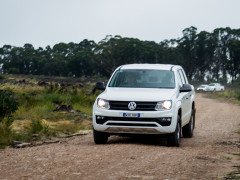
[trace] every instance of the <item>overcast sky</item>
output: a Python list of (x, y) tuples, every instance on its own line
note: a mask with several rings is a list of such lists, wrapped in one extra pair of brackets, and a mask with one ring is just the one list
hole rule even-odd
[(40, 47), (52, 46), (57, 43), (62, 42), (68, 43), (71, 42), (78, 43), (84, 39), (93, 40), (97, 42), (105, 38), (106, 35), (120, 35), (123, 37), (130, 37), (137, 38), (141, 40), (147, 40), (159, 42), (165, 39), (170, 39), (177, 38), (182, 36), (182, 30), (191, 26), (197, 27), (199, 32), (203, 30), (211, 32), (216, 28), (223, 27), (240, 28), (240, 0), (37, 0), (0, 0), (0, 15), (1, 19), (0, 24), (0, 47), (6, 44), (17, 46), (22, 46), (26, 43), (30, 43), (36, 48)]

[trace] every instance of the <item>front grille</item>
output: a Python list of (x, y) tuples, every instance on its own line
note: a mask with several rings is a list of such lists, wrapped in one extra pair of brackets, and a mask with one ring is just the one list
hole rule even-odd
[[(171, 122), (172, 121), (168, 122), (164, 122), (160, 119), (162, 118), (138, 118), (122, 117), (114, 117), (102, 116), (98, 116), (101, 117), (102, 118), (98, 118), (98, 117), (97, 115), (96, 117), (96, 123), (99, 124), (103, 124), (108, 121), (124, 121), (141, 122), (155, 122), (162, 126), (170, 126)], [(115, 124), (115, 125), (118, 123), (113, 122), (115, 123), (109, 123), (106, 125), (110, 125)], [(145, 125), (140, 124), (143, 126)], [(125, 124), (127, 124), (126, 122)]]
[[(135, 102), (136, 104), (137, 105), (135, 110), (132, 111), (155, 111), (155, 109), (157, 102)], [(110, 106), (110, 109), (113, 110), (129, 110), (128, 105), (131, 102), (129, 101), (111, 101), (109, 102)]]

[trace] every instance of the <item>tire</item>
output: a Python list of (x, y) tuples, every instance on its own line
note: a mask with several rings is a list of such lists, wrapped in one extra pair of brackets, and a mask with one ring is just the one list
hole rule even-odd
[(100, 131), (93, 130), (93, 135), (95, 144), (106, 144), (108, 140), (108, 134), (103, 132), (98, 132)]
[(180, 120), (180, 116), (178, 116), (177, 122), (176, 129), (174, 133), (170, 134), (167, 140), (168, 147), (169, 146), (174, 146), (178, 147), (180, 146), (181, 134), (181, 129)]
[(182, 133), (184, 138), (191, 138), (193, 137), (193, 133), (195, 125), (195, 119), (194, 110), (192, 110), (192, 111), (189, 123), (182, 128)]

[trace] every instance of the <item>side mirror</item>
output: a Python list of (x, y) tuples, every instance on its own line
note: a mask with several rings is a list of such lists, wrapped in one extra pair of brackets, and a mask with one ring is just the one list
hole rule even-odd
[(95, 86), (95, 89), (101, 90), (105, 90), (104, 82), (97, 82)]
[(190, 84), (183, 84), (183, 85), (180, 89), (180, 93), (183, 92), (188, 92), (192, 91), (192, 88)]

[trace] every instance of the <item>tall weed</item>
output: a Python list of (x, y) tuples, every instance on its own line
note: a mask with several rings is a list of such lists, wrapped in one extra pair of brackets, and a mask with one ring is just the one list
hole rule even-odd
[(11, 126), (10, 127), (8, 122), (7, 124), (5, 121), (1, 121), (3, 122), (0, 122), (0, 148), (4, 148), (4, 147), (9, 145), (11, 143), (12, 139), (12, 135)]

